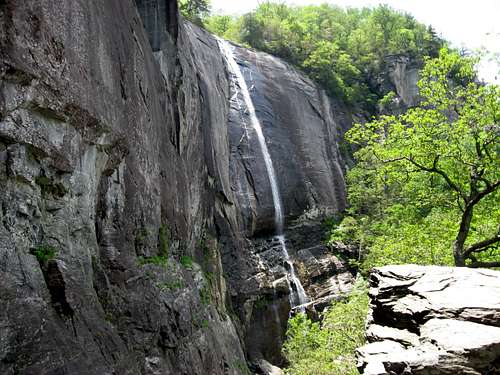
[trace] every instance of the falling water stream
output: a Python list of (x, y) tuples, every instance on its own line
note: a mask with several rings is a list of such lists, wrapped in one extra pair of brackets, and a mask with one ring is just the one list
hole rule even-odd
[(304, 305), (309, 301), (301, 282), (296, 274), (295, 268), (288, 253), (284, 231), (284, 216), (282, 203), (276, 175), (272, 160), (265, 139), (260, 121), (257, 117), (254, 105), (246, 82), (238, 64), (235, 59), (232, 45), (222, 39), (218, 39), (220, 49), (226, 59), (231, 73), (235, 76), (237, 83), (235, 86), (238, 95), (238, 85), (249, 115), (251, 124), (257, 135), (264, 160), (271, 187), (275, 213), (275, 217), (276, 237), (280, 244), (283, 254), (289, 276), (290, 301), (292, 308)]

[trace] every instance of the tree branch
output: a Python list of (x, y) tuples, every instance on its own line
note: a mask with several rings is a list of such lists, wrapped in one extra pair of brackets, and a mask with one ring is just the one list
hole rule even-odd
[(474, 137), (476, 153), (479, 159), (482, 159), (483, 155), (481, 148), (481, 145), (476, 133), (472, 136)]
[(478, 203), (482, 198), (496, 190), (500, 185), (500, 180), (497, 180), (496, 182), (488, 184), (486, 188), (482, 191), (479, 192), (466, 203), (469, 205), (474, 205)]
[(500, 267), (500, 261), (495, 261), (497, 262), (475, 262), (468, 265), (467, 266), (467, 267), (474, 268), (487, 268)]
[(436, 173), (442, 176), (450, 187), (458, 193), (462, 198), (462, 199), (466, 200), (466, 198), (465, 194), (463, 194), (462, 190), (457, 186), (445, 172), (437, 168), (437, 164), (439, 160), (439, 156), (436, 156), (433, 162), (433, 167), (431, 168), (426, 167), (423, 165), (417, 162), (410, 157), (406, 157), (402, 158), (405, 159), (418, 168), (424, 171), (432, 173)]
[(500, 232), (493, 237), (476, 243), (467, 248), (464, 252), (464, 257), (468, 257), (471, 253), (475, 252), (479, 252), (487, 250), (490, 246), (498, 242), (500, 242)]

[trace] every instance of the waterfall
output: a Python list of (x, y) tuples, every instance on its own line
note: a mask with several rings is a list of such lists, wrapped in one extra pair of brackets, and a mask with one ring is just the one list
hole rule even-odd
[[(295, 268), (289, 256), (288, 251), (286, 246), (285, 237), (283, 234), (278, 234), (277, 237), (280, 243), (284, 256), (285, 261), (289, 269), (289, 274), (291, 281), (295, 287), (295, 293), (293, 293), (293, 288), (290, 295), (292, 307), (300, 306), (306, 304), (309, 300), (306, 293), (300, 280), (296, 275)], [(292, 296), (295, 296), (295, 300), (292, 301)]]
[[(219, 47), (227, 62), (230, 72), (234, 75), (237, 84), (235, 84), (236, 95), (241, 94), (249, 116), (252, 127), (257, 135), (264, 161), (271, 188), (275, 214), (275, 221), (276, 237), (280, 244), (283, 254), (284, 259), (288, 269), (289, 277), (290, 301), (292, 308), (306, 304), (308, 302), (308, 298), (302, 285), (296, 274), (295, 268), (288, 253), (284, 232), (284, 216), (282, 203), (277, 178), (271, 157), (265, 139), (260, 121), (257, 116), (253, 102), (250, 95), (250, 91), (238, 64), (235, 59), (234, 55), (233, 48), (227, 41), (218, 38)], [(238, 85), (240, 90), (238, 93)]]

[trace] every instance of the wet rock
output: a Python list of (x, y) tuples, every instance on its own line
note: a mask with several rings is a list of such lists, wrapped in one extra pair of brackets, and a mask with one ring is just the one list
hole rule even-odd
[(359, 366), (364, 374), (493, 374), (500, 369), (500, 272), (489, 270), (441, 267), (407, 266), (390, 266), (374, 269), (370, 277), (371, 314), (367, 331), (368, 344), (358, 350)]

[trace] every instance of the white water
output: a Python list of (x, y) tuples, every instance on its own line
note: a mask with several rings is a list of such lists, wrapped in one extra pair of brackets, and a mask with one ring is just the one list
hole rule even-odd
[[(295, 285), (295, 293), (291, 293), (291, 299), (294, 294), (296, 295), (296, 300), (291, 302), (292, 307), (300, 306), (306, 304), (309, 300), (306, 293), (300, 280), (296, 275), (295, 268), (293, 264), (290, 259), (285, 242), (285, 238), (283, 234), (278, 234), (277, 237), (279, 241), (283, 251), (285, 260), (289, 268), (289, 273), (291, 278), (291, 282)], [(291, 292), (294, 290), (291, 288)]]
[[(308, 302), (308, 298), (302, 285), (296, 274), (294, 266), (290, 259), (286, 246), (284, 233), (284, 220), (283, 209), (276, 175), (272, 160), (269, 152), (259, 119), (258, 119), (248, 86), (240, 69), (234, 57), (233, 48), (229, 43), (221, 39), (218, 39), (220, 49), (225, 57), (229, 67), (230, 72), (234, 74), (238, 85), (235, 85), (236, 93), (236, 97), (238, 94), (238, 87), (245, 103), (252, 127), (256, 133), (264, 160), (271, 187), (274, 207), (275, 211), (275, 224), (277, 237), (283, 252), (284, 259), (287, 264), (290, 278), (289, 283), (291, 308), (303, 305)], [(291, 286), (293, 282), (294, 288)]]

